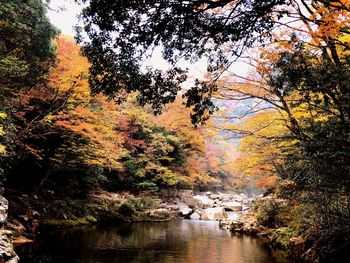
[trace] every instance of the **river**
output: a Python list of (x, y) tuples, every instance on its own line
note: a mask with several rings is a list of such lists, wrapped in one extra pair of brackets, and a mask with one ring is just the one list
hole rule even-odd
[(277, 254), (269, 249), (258, 239), (242, 236), (244, 237), (233, 236), (230, 232), (219, 229), (218, 222), (183, 220), (169, 222), (157, 223), (123, 223), (116, 225), (98, 226), (75, 229), (51, 231), (46, 231), (38, 234), (37, 238), (31, 246), (19, 252), (22, 263), (28, 263), (127, 263), (136, 263), (140, 262), (149, 263), (231, 263), (286, 263)]

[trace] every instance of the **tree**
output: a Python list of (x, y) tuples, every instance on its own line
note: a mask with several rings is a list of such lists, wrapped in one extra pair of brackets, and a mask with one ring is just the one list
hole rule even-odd
[(86, 58), (81, 55), (81, 49), (74, 41), (74, 39), (68, 36), (60, 35), (55, 42), (57, 55), (56, 56), (56, 65), (50, 69), (49, 76), (49, 82), (50, 86), (58, 88), (60, 92), (71, 92), (71, 96), (69, 102), (69, 107), (73, 107), (88, 101), (90, 98), (90, 88), (88, 84), (88, 72), (89, 64)]
[[(79, 54), (80, 50), (73, 40), (63, 36), (56, 38), (57, 59), (56, 63), (46, 70), (48, 75), (40, 77), (47, 79), (44, 83), (40, 82), (34, 87), (28, 87), (16, 92), (15, 102), (12, 102), (13, 111), (11, 115), (14, 127), (17, 131), (13, 139), (16, 145), (25, 152), (28, 151), (40, 155), (42, 145), (35, 140), (42, 140), (47, 136), (54, 135), (54, 123), (56, 116), (67, 109), (74, 109), (79, 103), (86, 101), (90, 94), (87, 79), (88, 62)], [(35, 150), (36, 146), (39, 149)]]
[[(346, 30), (344, 26), (347, 20), (348, 4), (344, 0), (328, 1), (300, 1), (296, 0), (244, 1), (177, 1), (162, 2), (146, 1), (141, 3), (127, 2), (123, 1), (110, 3), (103, 0), (91, 1), (82, 13), (83, 21), (85, 25), (84, 29), (91, 41), (84, 43), (84, 52), (92, 65), (90, 69), (91, 77), (90, 82), (96, 91), (102, 91), (108, 94), (118, 94), (120, 90), (135, 91), (140, 90), (139, 100), (143, 103), (151, 103), (158, 112), (163, 103), (173, 102), (180, 89), (179, 85), (185, 80), (185, 71), (176, 66), (177, 62), (183, 58), (193, 63), (206, 55), (209, 63), (208, 71), (212, 73), (212, 78), (207, 81), (197, 80), (192, 88), (185, 92), (184, 96), (187, 97), (187, 106), (193, 108), (192, 118), (194, 122), (200, 122), (207, 119), (209, 114), (213, 113), (216, 108), (211, 98), (217, 89), (216, 82), (233, 61), (256, 43), (271, 38), (276, 30), (292, 28), (297, 32), (302, 32), (308, 34), (314, 45), (322, 49), (330, 59), (336, 59), (334, 46), (338, 43), (334, 34)], [(150, 69), (146, 72), (141, 71), (140, 64), (150, 55), (155, 46), (163, 46), (163, 56), (173, 67), (166, 72)], [(299, 23), (290, 24), (295, 20), (302, 22), (302, 29), (298, 29)]]
[[(189, 177), (187, 181), (200, 186), (223, 183), (223, 181), (220, 182), (220, 178), (217, 174), (219, 170), (218, 166), (215, 166), (215, 157), (222, 155), (218, 151), (214, 152), (214, 147), (209, 147), (209, 130), (205, 127), (194, 127), (190, 119), (191, 110), (185, 107), (183, 98), (178, 97), (174, 102), (166, 107), (161, 115), (154, 117), (156, 123), (160, 123), (162, 127), (175, 133), (179, 140), (182, 151), (182, 155), (184, 166), (181, 172)], [(216, 156), (211, 159), (211, 156)]]
[(33, 0), (24, 2), (19, 0), (10, 1), (2, 0), (0, 2), (0, 75), (1, 95), (6, 97), (21, 88), (30, 88), (37, 84), (39, 79), (43, 79), (44, 75), (48, 72), (49, 64), (53, 62), (55, 57), (55, 49), (52, 41), (58, 32), (46, 17), (46, 8), (41, 0)]
[[(57, 52), (57, 61), (51, 67), (46, 69), (46, 74), (39, 77), (46, 81), (37, 81), (35, 86), (22, 87), (13, 92), (13, 98), (8, 100), (10, 125), (13, 129), (6, 135), (11, 141), (9, 149), (9, 157), (12, 159), (7, 158), (7, 162), (12, 164), (10, 175), (14, 173), (22, 173), (31, 172), (30, 176), (26, 176), (25, 180), (30, 180), (22, 186), (35, 186), (38, 181), (40, 185), (44, 182), (43, 178), (47, 178), (52, 172), (54, 167), (52, 160), (61, 144), (65, 141), (63, 137), (67, 135), (60, 126), (55, 123), (57, 116), (67, 111), (68, 107), (71, 110), (78, 106), (78, 102), (82, 103), (87, 100), (87, 96), (90, 94), (86, 74), (88, 67), (87, 61), (79, 55), (79, 48), (73, 41), (61, 36), (56, 42)], [(8, 176), (10, 184), (19, 177), (15, 176)], [(26, 164), (27, 170), (24, 172), (18, 163)]]
[[(260, 59), (256, 59), (256, 73), (240, 79), (236, 83), (227, 81), (221, 88), (221, 96), (236, 99), (255, 99), (255, 106), (251, 107), (248, 115), (257, 115), (246, 119), (246, 125), (257, 119), (262, 130), (244, 129), (238, 125), (232, 126), (232, 131), (253, 135), (253, 137), (243, 139), (242, 151), (252, 154), (249, 161), (260, 161), (254, 167), (253, 174), (269, 172), (278, 175), (280, 179), (286, 180), (287, 184), (283, 184), (282, 192), (285, 196), (299, 201), (312, 207), (312, 211), (319, 219), (318, 225), (314, 225), (312, 230), (321, 230), (328, 229), (330, 233), (339, 233), (335, 226), (344, 225), (349, 219), (349, 151), (350, 147), (349, 138), (349, 53), (349, 33), (348, 28), (350, 17), (348, 2), (335, 1), (323, 4), (317, 2), (303, 11), (308, 12), (307, 16), (298, 14), (302, 23), (291, 26), (291, 34), (282, 36), (275, 34), (276, 41), (262, 51)], [(251, 169), (250, 163), (243, 159), (244, 169)], [(267, 113), (258, 113), (267, 109), (271, 112), (264, 119), (260, 117)], [(277, 160), (278, 165), (271, 170), (271, 156), (273, 161)], [(280, 129), (270, 122), (276, 120), (283, 127)], [(344, 227), (341, 231), (346, 234), (348, 229)]]
[(245, 131), (250, 131), (250, 134), (243, 136), (238, 149), (239, 153), (238, 157), (234, 160), (234, 168), (235, 173), (247, 178), (253, 178), (259, 188), (266, 189), (276, 187), (278, 178), (282, 176), (282, 166), (284, 159), (284, 151), (290, 144), (290, 142), (286, 142), (286, 138), (288, 135), (288, 130), (285, 126), (284, 120), (278, 112), (269, 110), (271, 111), (261, 112), (246, 118), (245, 119), (242, 124), (236, 126)]
[[(52, 42), (57, 33), (57, 31), (46, 16), (46, 8), (41, 0), (35, 0), (25, 1), (15, 0), (11, 1), (1, 0), (0, 3), (0, 105), (2, 134), (1, 143), (1, 154), (0, 159), (2, 170), (9, 167), (9, 159), (13, 156), (18, 140), (14, 114), (16, 111), (15, 107), (21, 99), (19, 93), (26, 92), (32, 88), (44, 85), (47, 71), (48, 72), (55, 59), (55, 49)], [(3, 154), (4, 147), (6, 147), (6, 154)]]
[(51, 175), (56, 175), (56, 180), (63, 182), (70, 182), (69, 186), (76, 185), (81, 190), (97, 188), (101, 186), (102, 182), (106, 181), (109, 174), (121, 173), (123, 169), (122, 159), (128, 152), (123, 146), (125, 139), (125, 134), (119, 130), (119, 123), (125, 121), (115, 102), (109, 100), (102, 95), (92, 97), (72, 109), (68, 107), (63, 111), (53, 116), (53, 123), (58, 131), (61, 141), (51, 159)]

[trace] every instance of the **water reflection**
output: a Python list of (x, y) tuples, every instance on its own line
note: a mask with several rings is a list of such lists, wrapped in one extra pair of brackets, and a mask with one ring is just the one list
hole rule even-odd
[(246, 237), (234, 237), (229, 232), (218, 229), (218, 222), (181, 220), (172, 222), (158, 223), (133, 223), (110, 226), (97, 227), (39, 234), (38, 239), (29, 251), (22, 251), (22, 262), (38, 263), (42, 262), (93, 263), (134, 263), (138, 262), (151, 263), (195, 263), (199, 262), (208, 263), (218, 262), (223, 263), (280, 263), (285, 262), (272, 255), (271, 251), (263, 246), (259, 240)]

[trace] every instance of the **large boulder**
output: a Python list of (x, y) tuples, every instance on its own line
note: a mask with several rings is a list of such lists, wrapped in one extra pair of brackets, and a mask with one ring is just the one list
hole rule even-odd
[(186, 204), (182, 203), (179, 203), (175, 204), (167, 204), (167, 206), (165, 208), (170, 211), (172, 219), (173, 218), (185, 217), (192, 212), (192, 208), (191, 210)]
[(173, 206), (177, 207), (178, 214), (183, 217), (186, 217), (190, 215), (193, 211), (194, 210), (184, 203), (178, 202)]
[(183, 199), (183, 201), (188, 207), (193, 208), (197, 207), (198, 205), (198, 200), (197, 200), (192, 197), (183, 197), (182, 201)]
[(184, 197), (183, 200), (184, 203), (191, 208), (198, 208), (202, 209), (209, 208), (213, 207), (214, 203), (214, 201), (205, 196), (197, 195), (196, 195), (192, 197)]
[(185, 199), (190, 198), (193, 196), (193, 190), (178, 190), (177, 192), (177, 196), (181, 201), (185, 201)]
[(218, 194), (212, 194), (208, 197), (213, 200), (221, 198), (220, 197), (220, 195)]
[(192, 209), (188, 207), (180, 207), (179, 211), (181, 216), (187, 217), (185, 216), (187, 216), (194, 211), (192, 210), (194, 209)]
[(3, 263), (15, 263), (19, 262), (19, 259), (13, 248), (12, 241), (11, 243), (11, 238), (12, 232), (8, 230), (0, 230), (0, 262)]
[(223, 202), (218, 199), (216, 199), (215, 198), (213, 207), (220, 207), (222, 203)]
[(191, 214), (190, 219), (193, 220), (200, 220), (201, 219), (201, 215), (197, 212), (195, 212)]
[(7, 217), (8, 206), (8, 202), (7, 199), (6, 199), (2, 196), (0, 196), (0, 223), (1, 227), (6, 221)]
[(223, 220), (227, 218), (228, 218), (228, 214), (226, 212), (224, 208), (220, 207), (216, 207), (214, 208), (208, 208), (203, 211), (201, 215), (201, 219), (204, 220), (208, 220), (212, 221)]
[(219, 200), (220, 200), (224, 202), (228, 202), (232, 200), (233, 199), (233, 195), (229, 194), (221, 193), (219, 193)]
[(247, 202), (248, 198), (245, 194), (241, 193), (242, 194), (236, 195), (234, 196), (234, 200), (238, 202)]
[(204, 209), (208, 208), (212, 208), (214, 204), (214, 203), (215, 202), (206, 196), (196, 195), (192, 197), (196, 200), (197, 200), (197, 207)]
[(157, 221), (170, 220), (172, 215), (171, 214), (169, 210), (164, 208), (159, 208), (157, 209), (153, 209), (148, 211), (148, 216), (153, 220)]
[(242, 204), (237, 202), (224, 202), (220, 205), (226, 210), (233, 211), (235, 212), (242, 211)]

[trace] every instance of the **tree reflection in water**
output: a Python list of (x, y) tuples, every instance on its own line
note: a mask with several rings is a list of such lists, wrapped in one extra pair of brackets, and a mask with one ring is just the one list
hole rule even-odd
[(51, 232), (46, 231), (40, 234), (32, 247), (19, 251), (23, 262), (34, 263), (42, 262), (93, 263), (135, 263), (139, 262), (160, 263), (215, 263), (285, 263), (284, 259), (276, 257), (260, 240), (247, 237), (232, 236), (229, 232), (219, 229), (217, 222), (181, 220), (172, 222), (156, 223), (125, 223), (116, 225), (102, 226)]

